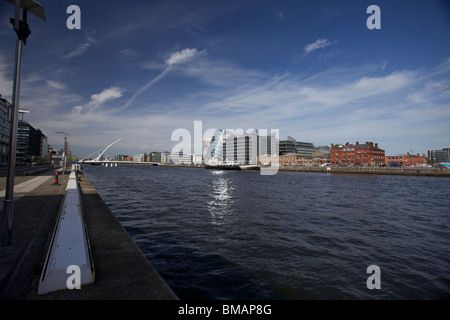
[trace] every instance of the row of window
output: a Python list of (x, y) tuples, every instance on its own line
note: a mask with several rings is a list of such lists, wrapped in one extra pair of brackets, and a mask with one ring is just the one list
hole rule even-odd
[[(335, 154), (355, 154), (354, 149), (350, 150), (351, 149), (347, 150), (344, 149), (343, 151), (341, 150), (334, 150), (330, 153)], [(369, 153), (373, 154), (385, 154), (385, 152), (381, 150), (372, 150), (364, 149), (363, 148), (362, 153), (368, 153), (370, 151)], [(357, 153), (361, 153), (361, 150), (358, 150)]]

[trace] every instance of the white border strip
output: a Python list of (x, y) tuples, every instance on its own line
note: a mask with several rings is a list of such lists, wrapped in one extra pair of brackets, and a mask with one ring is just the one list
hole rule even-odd
[(39, 295), (61, 290), (68, 289), (68, 280), (72, 272), (68, 271), (68, 266), (75, 266), (79, 267), (80, 273), (80, 284), (82, 285), (94, 282), (95, 276), (95, 272), (90, 247), (83, 215), (81, 196), (77, 179), (76, 171), (72, 171), (67, 185), (63, 202), (48, 253), (40, 279), (38, 291)]

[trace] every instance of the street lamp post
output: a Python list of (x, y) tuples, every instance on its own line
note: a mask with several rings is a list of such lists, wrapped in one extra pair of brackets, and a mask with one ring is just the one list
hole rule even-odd
[[(19, 102), (20, 80), (22, 49), (23, 44), (26, 44), (26, 39), (31, 33), (27, 23), (27, 13), (28, 11), (46, 21), (45, 15), (42, 6), (33, 0), (6, 0), (15, 5), (15, 17), (10, 20), (18, 37), (16, 44), (15, 66), (12, 99), (12, 106), (10, 112), (10, 140), (8, 169), (5, 193), (4, 206), (1, 231), (1, 247), (11, 246), (12, 224), (13, 220), (14, 204), (13, 196), (14, 188), (15, 163), (16, 157), (16, 143), (18, 123)], [(20, 9), (23, 10), (22, 16), (23, 20), (20, 20)]]
[(70, 134), (63, 132), (56, 132), (62, 134), (64, 134), (65, 135), (64, 140), (64, 148), (63, 165), (63, 175), (66, 171), (67, 167), (67, 136)]

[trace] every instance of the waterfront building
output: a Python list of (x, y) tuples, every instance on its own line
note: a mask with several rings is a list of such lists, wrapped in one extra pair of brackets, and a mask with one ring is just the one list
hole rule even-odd
[(317, 160), (321, 160), (321, 162), (329, 163), (330, 161), (330, 146), (318, 146), (313, 148), (316, 150), (312, 153), (311, 158)]
[(9, 110), (13, 106), (9, 102), (0, 95), (0, 164), (7, 162), (9, 146), (10, 132)]
[(405, 154), (401, 154), (393, 156), (385, 156), (385, 164), (388, 166), (421, 166), (421, 165), (426, 163), (426, 159), (424, 155), (420, 156), (419, 154), (415, 155), (413, 155), (409, 153)]
[(180, 152), (179, 154), (165, 154), (164, 158), (166, 158), (164, 163), (166, 163), (178, 165), (195, 165), (202, 164), (203, 160), (203, 159), (202, 155), (192, 154), (184, 154)]
[(160, 152), (152, 152), (150, 155), (149, 153), (148, 162), (151, 162), (162, 163), (161, 159), (162, 157), (162, 153)]
[(19, 120), (18, 123), (17, 139), (16, 148), (16, 161), (20, 162), (27, 161), (37, 162), (38, 161), (45, 161), (47, 156), (48, 148), (48, 143), (47, 138), (40, 129), (36, 129), (27, 122), (23, 120)]
[(270, 135), (264, 136), (266, 135), (257, 135), (257, 155), (260, 156), (278, 156), (279, 154), (279, 141), (276, 137), (272, 132), (272, 136)]
[(145, 155), (143, 154), (137, 154), (133, 156), (133, 162), (144, 162), (145, 158)]
[(257, 156), (263, 156), (269, 158), (273, 155), (278, 156), (279, 152), (279, 141), (274, 132), (269, 135), (258, 135), (257, 130), (251, 129), (244, 132), (243, 130), (231, 130), (217, 129), (209, 140), (206, 141), (206, 146), (204, 156), (204, 163), (244, 165), (255, 165), (261, 162)]
[(166, 151), (167, 152), (162, 152), (161, 155), (161, 162), (162, 164), (166, 164), (170, 163), (170, 153)]
[(305, 158), (311, 158), (313, 153), (315, 152), (313, 143), (305, 142), (297, 142), (296, 145), (296, 153), (300, 154), (301, 155)]
[(243, 130), (231, 130), (217, 129), (207, 144), (207, 147), (205, 153), (205, 163), (210, 164), (210, 163), (221, 164), (235, 164), (244, 165), (257, 164), (258, 139), (257, 138), (256, 130), (252, 130), (244, 132)]
[(385, 151), (378, 147), (378, 143), (368, 142), (364, 144), (360, 144), (357, 141), (356, 144), (349, 144), (348, 141), (345, 145), (341, 144), (331, 144), (330, 153), (330, 160), (331, 164), (335, 165), (356, 166), (354, 165), (371, 166), (385, 165)]
[(223, 158), (223, 162), (234, 163), (241, 165), (246, 165), (257, 164), (257, 159), (258, 141), (257, 137), (256, 130), (252, 130), (248, 132), (244, 132), (243, 130), (236, 130), (236, 132), (225, 134), (223, 137), (222, 150)]
[(282, 166), (319, 166), (328, 163), (329, 160), (325, 158), (318, 158), (320, 157), (313, 158), (307, 158), (297, 153), (287, 153), (289, 154), (281, 155), (279, 157), (279, 165)]
[(432, 164), (438, 164), (444, 162), (449, 162), (450, 160), (450, 148), (444, 148), (441, 150), (428, 150), (428, 157)]
[(289, 136), (288, 135), (287, 140), (283, 140), (279, 141), (279, 155), (283, 155), (291, 153), (295, 153), (299, 154), (305, 158), (310, 158), (315, 150), (314, 147), (313, 143), (307, 142), (300, 142)]
[(283, 155), (287, 154), (296, 153), (296, 140), (289, 136), (288, 135), (287, 140), (280, 140), (279, 145), (279, 155)]
[(126, 159), (130, 156), (122, 154), (121, 154), (114, 156), (114, 160), (119, 161), (127, 161)]

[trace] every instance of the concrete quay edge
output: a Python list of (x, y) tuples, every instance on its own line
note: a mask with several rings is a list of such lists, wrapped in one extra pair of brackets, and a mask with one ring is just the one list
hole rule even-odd
[(380, 167), (315, 167), (293, 166), (281, 166), (277, 169), (280, 171), (293, 172), (307, 172), (328, 173), (351, 174), (366, 174), (389, 175), (419, 176), (449, 177), (450, 177), (450, 169), (438, 168), (402, 168)]
[[(78, 289), (68, 289), (42, 295), (37, 295), (39, 282), (59, 212), (62, 204), (69, 174), (59, 174), (59, 184), (52, 183), (55, 171), (46, 173), (48, 180), (34, 190), (24, 194), (14, 202), (15, 214), (13, 222), (12, 246), (0, 248), (0, 300), (178, 300), (177, 296), (161, 277), (120, 223), (85, 176), (81, 173), (78, 180), (82, 195), (82, 204), (95, 267), (95, 281)], [(17, 179), (17, 183), (26, 181), (32, 177)]]
[(26, 299), (33, 300), (178, 300), (177, 296), (166, 283), (148, 260), (123, 227), (88, 180), (82, 173), (78, 173), (78, 180), (80, 188), (85, 221), (90, 242), (95, 270), (95, 282), (81, 287), (81, 289), (63, 290), (43, 295), (37, 295), (38, 277), (33, 280), (32, 288)]

